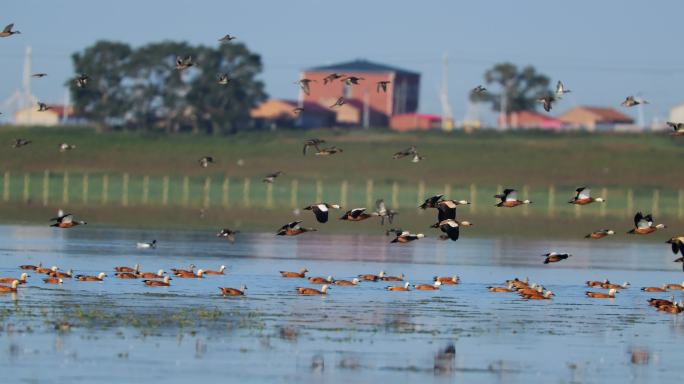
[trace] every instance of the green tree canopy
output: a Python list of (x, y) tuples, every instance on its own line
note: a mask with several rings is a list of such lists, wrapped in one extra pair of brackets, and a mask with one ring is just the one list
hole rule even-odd
[[(76, 76), (69, 83), (76, 112), (103, 128), (121, 126), (130, 129), (173, 132), (186, 131), (216, 133), (231, 133), (246, 125), (250, 109), (266, 98), (263, 82), (256, 80), (262, 69), (260, 56), (249, 51), (244, 44), (234, 43), (220, 45), (216, 47), (192, 46), (183, 42), (167, 42), (153, 43), (134, 49), (124, 43), (101, 41), (72, 56)], [(181, 71), (174, 66), (178, 56), (192, 56), (193, 66)], [(85, 87), (78, 87), (75, 79), (83, 73), (90, 77)], [(218, 84), (217, 76), (222, 73), (228, 74), (230, 81), (227, 85)]]
[[(521, 69), (511, 63), (498, 63), (484, 73), (484, 77), (488, 89), (484, 92), (471, 92), (470, 97), (471, 101), (490, 103), (492, 104), (492, 110), (497, 111), (505, 109), (506, 115), (516, 111), (533, 110), (539, 105), (536, 100), (541, 97), (549, 95), (551, 92), (549, 88), (550, 83), (550, 79), (546, 76), (537, 72), (533, 66), (527, 66)], [(497, 85), (496, 89), (490, 89), (490, 85)]]

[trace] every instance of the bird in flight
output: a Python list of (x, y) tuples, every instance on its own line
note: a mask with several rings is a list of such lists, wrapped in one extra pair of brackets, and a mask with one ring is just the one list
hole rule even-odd
[(345, 104), (345, 100), (344, 97), (339, 97), (334, 104), (329, 107), (332, 108), (339, 107)]
[(387, 86), (392, 82), (390, 81), (378, 81), (376, 84), (376, 92), (379, 93), (382, 91), (383, 92), (387, 92)]
[(349, 85), (358, 85), (360, 80), (364, 80), (364, 78), (360, 77), (353, 76), (349, 76), (341, 80), (342, 81), (346, 84)]
[(38, 102), (38, 112), (43, 112), (48, 110), (52, 108), (48, 106), (44, 103), (40, 102)]
[(306, 78), (303, 78), (294, 83), (298, 85), (299, 85), (302, 90), (306, 95), (310, 95), (310, 83), (313, 82), (318, 82), (315, 80), (310, 79)]
[(212, 156), (205, 156), (198, 160), (199, 163), (201, 167), (206, 168), (211, 164), (215, 163), (214, 162), (214, 160)]
[(556, 98), (562, 98), (563, 95), (572, 91), (570, 90), (565, 88), (564, 84), (559, 80), (557, 83), (555, 92)]
[(537, 102), (542, 103), (545, 111), (548, 112), (552, 109), (552, 103), (556, 101), (556, 99), (552, 96), (548, 95), (548, 96), (541, 97), (537, 99)]
[(84, 88), (87, 84), (89, 80), (90, 79), (88, 75), (84, 73), (83, 73), (77, 77), (76, 80), (76, 84), (78, 88)]
[(476, 87), (472, 89), (472, 92), (476, 94), (480, 94), (486, 92), (486, 88), (481, 85), (477, 85)]
[(0, 33), (0, 37), (7, 37), (11, 36), (15, 34), (20, 34), (21, 32), (13, 29), (14, 24), (12, 23), (5, 26), (5, 28)]
[(626, 107), (632, 107), (641, 104), (649, 104), (649, 102), (643, 99), (637, 99), (633, 96), (629, 95), (621, 104), (621, 106)]
[(226, 35), (219, 39), (218, 41), (223, 44), (228, 43), (237, 38), (234, 36), (229, 35), (231, 34), (226, 34)]
[(230, 81), (229, 75), (226, 73), (219, 73), (217, 76), (217, 83), (221, 85), (227, 85)]
[(265, 177), (262, 181), (266, 183), (273, 183), (275, 179), (283, 173), (282, 171), (277, 171), (275, 172), (270, 174)]
[(318, 151), (320, 151), (319, 145), (324, 143), (326, 142), (324, 139), (312, 138), (310, 139), (309, 139), (304, 142), (303, 151), (302, 150), (303, 155), (306, 155), (308, 148), (312, 146)]
[(342, 78), (345, 76), (344, 74), (332, 73), (331, 74), (327, 76), (323, 79), (324, 83), (324, 85), (332, 82), (335, 80)]
[(33, 76), (31, 77), (40, 78), (47, 76), (47, 73), (36, 73), (31, 75)]
[(14, 143), (12, 144), (12, 148), (19, 148), (27, 145), (31, 143), (31, 141), (26, 139), (18, 138), (19, 139), (15, 139)]
[(192, 61), (192, 57), (191, 56), (187, 56), (185, 57), (177, 57), (176, 62), (176, 69), (181, 70), (187, 69), (188, 68), (194, 65)]

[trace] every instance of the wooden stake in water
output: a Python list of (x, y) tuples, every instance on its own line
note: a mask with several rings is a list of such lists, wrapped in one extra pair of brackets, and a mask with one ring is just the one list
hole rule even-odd
[(128, 192), (129, 176), (128, 172), (123, 174), (122, 187), (122, 197), (121, 202), (124, 207), (128, 206)]
[(601, 192), (601, 196), (605, 201), (602, 203), (600, 203), (599, 214), (602, 218), (606, 216), (607, 209), (606, 204), (607, 206), (608, 196), (608, 189), (606, 188), (602, 188)]
[(50, 173), (49, 169), (44, 171), (43, 180), (43, 195), (42, 193), (43, 201), (43, 206), (47, 206), (49, 201), (49, 181)]
[(27, 173), (24, 174), (23, 193), (23, 200), (24, 204), (29, 202), (29, 197), (30, 179), (30, 175)]
[(450, 184), (445, 184), (444, 188), (444, 192), (443, 193), (445, 197), (443, 198), (448, 199), (452, 198), (451, 195), (451, 191), (452, 189)]
[(104, 174), (103, 176), (102, 183), (102, 195), (101, 199), (103, 205), (108, 203), (108, 195), (109, 179), (108, 174)]
[(392, 185), (392, 192), (391, 201), (392, 205), (391, 207), (396, 210), (399, 206), (399, 185), (395, 180)]
[(149, 176), (145, 175), (143, 178), (142, 196), (141, 200), (143, 205), (147, 205), (149, 201)]
[(169, 193), (169, 176), (165, 176), (163, 177), (162, 186), (162, 205), (164, 206), (168, 205)]
[(425, 184), (423, 180), (419, 181), (417, 195), (417, 204), (421, 204), (424, 202), (425, 198)]
[(374, 183), (372, 179), (368, 179), (366, 185), (366, 208), (370, 211), (372, 206), (373, 208), (373, 195)]
[(659, 210), (660, 202), (660, 191), (656, 188), (653, 192), (651, 213), (652, 212), (653, 216), (657, 218), (660, 214)]
[(348, 191), (348, 184), (347, 180), (343, 180), (341, 183), (340, 188), (340, 204), (344, 210), (347, 205)]
[(8, 202), (10, 198), (10, 173), (11, 172), (7, 171), (4, 173), (3, 188), (3, 200), (4, 202)]
[(62, 200), (63, 204), (68, 204), (69, 202), (69, 175), (68, 171), (65, 171), (63, 175), (63, 188), (62, 195), (63, 199)]
[(274, 204), (273, 199), (273, 184), (271, 183), (267, 183), (266, 188), (266, 207), (270, 209), (273, 208)]
[(85, 206), (86, 205), (88, 204), (89, 186), (89, 177), (88, 173), (84, 173), (82, 176), (82, 202)]
[(189, 178), (188, 176), (184, 176), (183, 180), (182, 189), (182, 206), (188, 206), (189, 200)]
[(229, 191), (230, 185), (229, 178), (226, 176), (224, 179), (222, 187), (222, 203), (223, 207), (229, 207), (229, 202), (230, 204), (229, 197)]
[[(501, 194), (503, 193), (503, 189), (501, 185), (497, 185), (496, 192), (496, 194)], [(494, 211), (496, 216), (500, 215), (501, 213), (501, 209), (497, 209)], [(497, 203), (499, 202), (498, 200)]]
[(684, 190), (680, 189), (678, 191), (678, 218), (681, 219), (684, 215)]
[(321, 180), (320, 179), (316, 181), (316, 202), (318, 203), (323, 202), (323, 184)]
[(205, 180), (203, 191), (204, 194), (203, 205), (204, 208), (209, 208), (211, 203), (210, 200), (211, 182), (211, 178), (207, 177)]
[(250, 187), (251, 181), (248, 177), (244, 179), (243, 188), (243, 206), (247, 208), (251, 206), (250, 195)]
[(551, 185), (548, 189), (548, 217), (553, 218), (555, 215), (555, 186)]
[(634, 200), (633, 191), (631, 188), (627, 190), (627, 194), (626, 198), (627, 200), (626, 209), (627, 217), (631, 217), (635, 214), (634, 209)]
[[(526, 185), (524, 185), (522, 190), (523, 200), (528, 200), (529, 198), (529, 187)], [(523, 216), (528, 216), (529, 214), (529, 204), (525, 204), (524, 206), (523, 204)]]
[(470, 184), (470, 200), (471, 204), (470, 207), (471, 213), (476, 213), (477, 211), (477, 189), (476, 185), (474, 183)]
[(292, 209), (296, 209), (298, 206), (298, 180), (294, 178), (291, 182), (291, 192), (290, 205)]

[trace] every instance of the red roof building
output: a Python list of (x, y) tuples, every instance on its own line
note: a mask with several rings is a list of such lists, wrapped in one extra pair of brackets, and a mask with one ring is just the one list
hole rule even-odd
[(499, 126), (506, 126), (512, 129), (533, 129), (554, 130), (554, 131), (562, 129), (563, 125), (562, 121), (554, 117), (532, 111), (519, 111), (517, 112), (513, 112), (508, 115), (506, 121), (504, 121), (503, 117), (499, 116), (497, 120)]
[[(344, 97), (346, 104), (341, 107), (336, 107), (338, 116), (337, 123), (343, 125), (386, 126), (393, 115), (416, 112), (418, 105), (420, 74), (413, 72), (363, 60), (357, 60), (349, 62), (325, 66), (313, 67), (302, 72), (301, 77), (313, 80), (310, 84), (310, 91), (307, 95), (300, 89), (300, 101), (317, 103), (328, 108), (335, 103), (339, 97)], [(325, 84), (324, 78), (334, 72), (345, 76)], [(343, 79), (350, 76), (361, 78), (358, 84), (346, 84)], [(385, 92), (377, 86), (379, 81), (389, 81)], [(356, 114), (349, 110), (356, 110)]]
[(395, 131), (404, 132), (402, 131), (422, 130), (441, 129), (442, 125), (442, 117), (438, 115), (412, 113), (408, 114), (395, 115), (390, 118), (390, 128)]
[(626, 125), (633, 124), (634, 120), (630, 117), (612, 108), (608, 108), (584, 106), (578, 106), (562, 114), (559, 118), (564, 124), (570, 127), (587, 129), (591, 131), (598, 130), (611, 130), (617, 125)]

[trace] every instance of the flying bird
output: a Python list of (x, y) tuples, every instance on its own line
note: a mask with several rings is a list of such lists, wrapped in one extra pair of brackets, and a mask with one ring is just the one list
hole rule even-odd
[(216, 234), (217, 237), (221, 237), (227, 239), (232, 245), (235, 241), (235, 237), (239, 232), (239, 231), (226, 228), (225, 228)]
[(302, 150), (303, 155), (306, 155), (308, 148), (312, 146), (318, 151), (320, 151), (319, 145), (324, 143), (326, 142), (324, 139), (312, 138), (310, 139), (309, 139), (304, 142), (303, 151)]
[(291, 222), (282, 226), (275, 235), (282, 236), (294, 236), (307, 232), (317, 231), (315, 228), (304, 228), (299, 225), (303, 222), (300, 220)]
[(410, 155), (415, 155), (417, 152), (416, 147), (412, 145), (412, 146), (408, 148), (401, 151), (396, 152), (393, 156), (392, 158), (395, 159), (400, 159)]
[(595, 231), (591, 233), (586, 235), (585, 238), (596, 239), (600, 239), (615, 234), (615, 230), (605, 229), (600, 229), (602, 230)]
[(58, 147), (60, 151), (60, 152), (64, 152), (72, 150), (76, 148), (76, 145), (72, 144), (65, 143), (61, 143)]
[(552, 103), (556, 101), (555, 97), (548, 95), (550, 96), (547, 96), (541, 97), (537, 99), (537, 102), (542, 103), (545, 111), (548, 112), (552, 109)]
[(304, 111), (304, 108), (300, 107), (296, 107), (292, 109), (292, 111), (295, 115), (299, 115), (300, 113)]
[(627, 96), (625, 100), (621, 103), (621, 106), (626, 107), (632, 107), (641, 104), (649, 104), (649, 102), (643, 99), (637, 99), (633, 96), (629, 95), (631, 96)]
[(87, 84), (89, 80), (90, 79), (88, 75), (84, 73), (82, 73), (77, 77), (75, 81), (78, 88), (83, 88), (88, 85)]
[(36, 73), (31, 75), (33, 76), (31, 77), (40, 78), (47, 76), (47, 73)]
[(559, 80), (557, 83), (555, 92), (556, 98), (562, 98), (563, 95), (571, 92), (571, 90), (565, 88), (564, 84)]
[(179, 57), (181, 56), (177, 57), (175, 66), (177, 70), (184, 70), (194, 65), (192, 61), (192, 57), (191, 56)]
[(394, 216), (398, 214), (395, 210), (387, 209), (385, 203), (383, 199), (378, 199), (376, 202), (376, 212), (381, 219), (380, 225), (384, 225), (385, 218), (387, 218), (389, 224), (392, 224)]
[(340, 107), (345, 104), (345, 100), (344, 97), (339, 97), (334, 104), (329, 107), (331, 108)]
[(331, 83), (335, 80), (342, 78), (346, 75), (343, 74), (335, 73), (331, 73), (323, 79), (324, 83), (324, 85), (330, 83)]
[(19, 148), (27, 145), (31, 143), (32, 141), (26, 139), (18, 138), (19, 139), (15, 139), (14, 143), (12, 144), (12, 148)]
[(634, 218), (634, 223), (635, 227), (627, 233), (632, 234), (642, 235), (649, 234), (659, 229), (667, 228), (664, 224), (660, 223), (661, 224), (654, 225), (654, 220), (651, 213), (644, 216), (641, 212), (637, 212)]
[(342, 149), (335, 146), (324, 148), (317, 151), (315, 155), (320, 156), (326, 156), (333, 155), (338, 153), (342, 153), (343, 151)]
[(225, 85), (229, 84), (230, 80), (229, 75), (226, 73), (219, 73), (217, 76), (217, 83), (221, 85)]
[(517, 200), (517, 191), (514, 189), (505, 189), (502, 194), (498, 194), (493, 197), (497, 198), (501, 200), (496, 206), (499, 207), (505, 207), (510, 208), (525, 204), (529, 204), (533, 203), (529, 200)]
[(567, 203), (578, 205), (586, 205), (595, 202), (605, 202), (605, 199), (601, 197), (595, 198), (591, 197), (591, 189), (588, 187), (581, 187), (576, 189), (576, 194), (574, 198)]
[(376, 92), (379, 93), (382, 91), (383, 92), (387, 92), (387, 86), (392, 82), (390, 81), (380, 81), (376, 82)]
[(665, 123), (674, 130), (671, 133), (672, 136), (680, 136), (684, 135), (684, 123), (680, 123), (669, 122)]
[(355, 208), (346, 212), (339, 220), (354, 221), (360, 221), (365, 220), (371, 217), (377, 217), (379, 213), (375, 212), (371, 213), (366, 213), (366, 208)]
[(11, 36), (15, 34), (20, 34), (21, 32), (17, 30), (13, 30), (14, 23), (11, 24), (8, 24), (0, 33), (0, 37), (7, 37)]
[(329, 209), (340, 209), (341, 207), (337, 204), (321, 203), (314, 204), (303, 208), (305, 210), (311, 210), (314, 214), (316, 218), (319, 223), (325, 223), (328, 221), (329, 213)]
[(284, 173), (281, 171), (277, 171), (275, 172), (270, 174), (263, 178), (262, 181), (266, 183), (273, 183), (277, 177)]
[(43, 112), (48, 110), (52, 108), (48, 106), (44, 103), (40, 102), (38, 102), (38, 112)]
[(476, 87), (472, 89), (472, 92), (475, 94), (481, 94), (487, 91), (487, 89), (481, 85), (477, 85)]
[(156, 249), (157, 240), (153, 240), (150, 242), (139, 242), (136, 244), (136, 248), (141, 249)]
[(223, 44), (228, 43), (237, 38), (234, 36), (229, 35), (231, 34), (226, 34), (226, 35), (218, 40), (219, 42)]
[(360, 77), (353, 76), (349, 76), (341, 80), (342, 81), (346, 84), (349, 85), (358, 85), (360, 80), (365, 80), (364, 78)]
[(294, 83), (298, 85), (299, 85), (301, 89), (306, 95), (310, 95), (310, 83), (313, 82), (318, 82), (315, 80), (310, 79), (306, 78), (303, 78)]
[(73, 221), (73, 214), (69, 213), (64, 213), (60, 210), (57, 217), (51, 218), (50, 221), (56, 221), (49, 226), (65, 229), (71, 228), (78, 225), (83, 225), (88, 224), (84, 221)]
[(419, 208), (424, 209), (431, 208), (435, 208), (437, 207), (437, 203), (441, 200), (444, 195), (443, 194), (439, 194), (430, 197), (426, 199), (424, 203), (419, 206)]
[(214, 160), (212, 156), (205, 156), (198, 160), (198, 162), (202, 168), (207, 168), (209, 165), (214, 163)]
[(424, 238), (424, 234), (420, 233), (416, 234), (412, 234), (407, 231), (405, 231), (400, 234), (399, 234), (389, 243), (408, 243), (419, 239)]
[(544, 264), (559, 262), (568, 258), (573, 255), (567, 253), (563, 253), (552, 252), (541, 255), (545, 257)]

